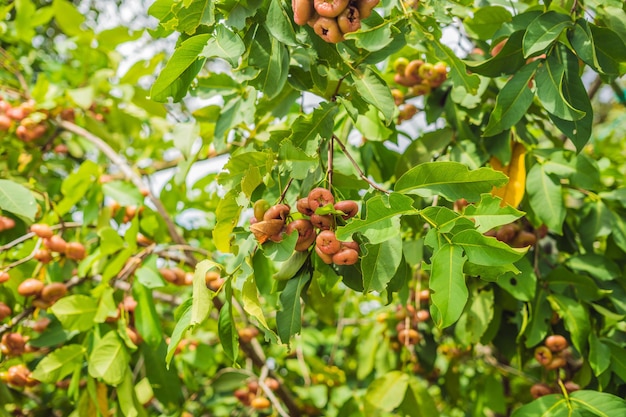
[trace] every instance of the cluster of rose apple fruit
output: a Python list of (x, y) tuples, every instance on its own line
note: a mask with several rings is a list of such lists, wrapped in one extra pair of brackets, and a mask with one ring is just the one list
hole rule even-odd
[(311, 26), (317, 35), (321, 37), (324, 41), (331, 43), (336, 43), (344, 41), (344, 34), (357, 31), (361, 26), (361, 20), (370, 16), (371, 12), (378, 4), (380, 0), (292, 0), (292, 5), (294, 16), (294, 22), (301, 26), (307, 25)]
[[(328, 264), (345, 265), (354, 265), (359, 259), (359, 246), (357, 242), (342, 242), (337, 239), (334, 231), (338, 217), (344, 220), (354, 217), (358, 212), (358, 204), (352, 200), (345, 200), (336, 202), (331, 192), (324, 188), (319, 187), (311, 190), (307, 197), (299, 199), (296, 205), (297, 211), (306, 217), (287, 222), (291, 209), (287, 204), (278, 204), (271, 207), (265, 200), (258, 200), (254, 206), (254, 216), (251, 220), (250, 229), (261, 244), (269, 240), (281, 242), (284, 234), (290, 235), (293, 231), (298, 231), (298, 239), (295, 247), (296, 251), (307, 251), (315, 241), (315, 251), (323, 262)], [(332, 207), (327, 214), (317, 214), (318, 209)]]

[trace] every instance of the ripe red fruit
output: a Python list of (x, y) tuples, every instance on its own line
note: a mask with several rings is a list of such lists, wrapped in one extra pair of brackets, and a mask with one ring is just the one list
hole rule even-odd
[(8, 116), (4, 114), (0, 114), (0, 131), (8, 131), (11, 127), (13, 122), (12, 121)]
[(298, 233), (298, 239), (295, 248), (296, 251), (305, 251), (309, 248), (316, 238), (312, 223), (308, 220), (304, 219), (299, 219), (293, 221), (287, 225), (286, 230), (286, 234), (290, 235), (296, 229)]
[(534, 354), (534, 356), (537, 361), (542, 365), (545, 367), (550, 364), (553, 359), (553, 356), (551, 351), (545, 346), (539, 346), (535, 349)]
[(50, 226), (46, 224), (33, 224), (30, 228), (30, 229), (33, 233), (39, 237), (44, 239), (52, 237), (54, 233)]
[(563, 350), (568, 347), (568, 343), (565, 337), (561, 335), (551, 335), (546, 338), (545, 342), (545, 346), (549, 348), (553, 352), (559, 352)]
[(294, 15), (294, 22), (301, 26), (306, 25), (308, 21), (312, 18), (315, 12), (314, 5), (312, 1), (308, 0), (292, 0), (292, 7)]
[(2, 302), (0, 302), (0, 321), (4, 320), (5, 318), (10, 316), (12, 313), (12, 311), (10, 307), (4, 303)]
[(77, 260), (83, 260), (86, 256), (85, 246), (78, 242), (71, 242), (66, 245), (65, 255), (70, 259)]
[(324, 188), (318, 187), (311, 190), (308, 196), (308, 200), (309, 206), (314, 212), (317, 208), (322, 207), (329, 204), (334, 204), (335, 200), (331, 192)]
[(41, 291), (40, 298), (44, 301), (49, 303), (53, 303), (67, 294), (67, 287), (65, 283), (59, 282), (54, 282), (45, 286)]
[(9, 273), (5, 271), (1, 271), (0, 274), (0, 283), (2, 283), (7, 282), (10, 278), (10, 277)]
[(13, 356), (17, 356), (21, 355), (25, 352), (26, 342), (23, 336), (19, 333), (5, 333), (2, 337), (1, 341), (2, 345), (2, 353), (8, 355)]
[(320, 251), (328, 255), (333, 255), (337, 253), (341, 248), (341, 242), (336, 239), (335, 232), (328, 230), (324, 230), (317, 235), (316, 242), (317, 247), (319, 247)]
[(314, 7), (316, 12), (321, 16), (329, 18), (333, 18), (336, 17), (344, 11), (348, 5), (349, 0), (314, 0)]
[(353, 265), (358, 262), (358, 252), (353, 249), (349, 248), (345, 248), (340, 250), (340, 251), (333, 255), (332, 260), (334, 264), (341, 265)]
[(543, 383), (538, 383), (531, 386), (530, 391), (532, 397), (536, 399), (543, 396), (548, 395), (552, 393), (552, 389), (547, 384)]
[(267, 221), (276, 219), (284, 221), (288, 216), (290, 212), (290, 207), (285, 204), (278, 204), (271, 207), (264, 213), (263, 218), (264, 221)]
[(322, 261), (327, 264), (331, 264), (333, 263), (332, 256), (322, 252), (318, 246), (315, 246), (315, 251)]
[(359, 12), (357, 8), (353, 6), (347, 6), (337, 18), (338, 25), (342, 33), (346, 34), (347, 33), (354, 32), (360, 29), (361, 25)]
[(52, 261), (52, 256), (49, 250), (45, 248), (44, 248), (37, 250), (37, 251), (34, 255), (34, 259), (42, 263), (48, 263)]
[(341, 211), (346, 214), (341, 216), (345, 220), (349, 219), (355, 216), (358, 212), (358, 205), (355, 201), (351, 200), (346, 200), (335, 203), (334, 206), (335, 210)]
[(308, 202), (308, 198), (305, 197), (298, 200), (297, 199), (296, 207), (298, 211), (302, 214), (307, 216), (311, 216), (314, 212), (310, 207)]
[(28, 278), (19, 285), (17, 290), (19, 294), (26, 297), (31, 296), (35, 296), (40, 294), (44, 287), (43, 283), (37, 279), (33, 278)]
[(48, 239), (45, 239), (44, 242), (45, 246), (49, 249), (54, 252), (62, 253), (66, 253), (65, 252), (67, 246), (67, 243), (63, 238), (58, 235), (54, 235)]
[(417, 344), (420, 340), (420, 336), (416, 329), (402, 329), (398, 334), (398, 341), (403, 345), (413, 345)]
[(332, 225), (334, 220), (332, 215), (320, 215), (315, 214), (311, 215), (310, 220), (314, 227), (315, 227), (321, 230), (328, 230), (330, 229)]

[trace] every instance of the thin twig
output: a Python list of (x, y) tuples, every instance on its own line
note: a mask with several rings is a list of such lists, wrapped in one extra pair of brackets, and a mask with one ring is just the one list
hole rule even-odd
[(334, 147), (334, 136), (331, 136), (330, 143), (329, 141), (328, 148), (328, 159), (327, 168), (328, 188), (329, 190), (332, 189), (333, 169)]
[(361, 179), (362, 179), (375, 189), (382, 192), (386, 194), (390, 194), (390, 191), (382, 188), (375, 183), (367, 177), (361, 169), (358, 164), (353, 158), (343, 143), (333, 134), (334, 141), (339, 145), (342, 150), (344, 154), (349, 160), (357, 171)]
[(291, 177), (283, 190), (281, 194), (279, 199), (278, 204), (281, 204), (283, 201), (294, 179), (295, 178)]
[(36, 254), (40, 247), (42, 242), (41, 240), (42, 239), (38, 240), (35, 246), (29, 255), (10, 264), (3, 267), (3, 271), (7, 271), (17, 266), (27, 262), (34, 258), (35, 254)]

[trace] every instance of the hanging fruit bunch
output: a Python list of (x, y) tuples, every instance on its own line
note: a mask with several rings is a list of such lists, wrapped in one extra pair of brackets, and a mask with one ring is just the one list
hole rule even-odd
[[(306, 217), (287, 222), (291, 208), (285, 204), (278, 204), (270, 207), (266, 200), (258, 200), (254, 206), (254, 216), (251, 222), (250, 229), (261, 245), (269, 240), (276, 242), (282, 241), (283, 236), (297, 231), (298, 235), (295, 250), (299, 252), (306, 252), (315, 241), (315, 251), (322, 261), (328, 264), (345, 265), (354, 265), (359, 259), (359, 246), (357, 242), (342, 242), (337, 239), (334, 231), (339, 219), (346, 220), (355, 216), (358, 212), (358, 204), (352, 200), (347, 200), (336, 202), (331, 192), (324, 188), (318, 187), (310, 191), (307, 197), (299, 199), (296, 204), (297, 211)], [(319, 214), (318, 209), (325, 207), (328, 214)]]
[(308, 25), (312, 27), (317, 35), (321, 37), (324, 41), (331, 43), (337, 43), (344, 40), (344, 34), (357, 31), (361, 26), (361, 20), (370, 16), (372, 10), (378, 4), (380, 0), (292, 0), (292, 5), (295, 23), (301, 26)]
[(401, 108), (398, 123), (410, 119), (417, 113), (417, 109), (413, 104), (405, 103), (405, 99), (429, 94), (434, 89), (440, 87), (447, 78), (447, 65), (441, 61), (434, 64), (428, 63), (420, 59), (414, 59), (410, 61), (404, 57), (400, 57), (395, 60), (393, 66), (395, 73), (394, 78), (394, 82), (400, 86), (405, 87), (404, 91), (398, 88), (392, 90), (392, 95), (397, 106)]

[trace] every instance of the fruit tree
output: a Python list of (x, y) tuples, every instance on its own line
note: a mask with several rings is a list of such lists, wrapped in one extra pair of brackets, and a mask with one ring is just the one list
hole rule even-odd
[(194, 0), (117, 1), (19, 0), (0, 2), (0, 280), (0, 416), (8, 416), (510, 416), (625, 416), (626, 406), (626, 138), (626, 4), (621, 0)]

